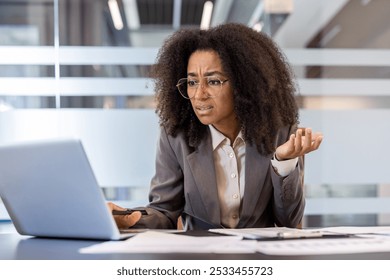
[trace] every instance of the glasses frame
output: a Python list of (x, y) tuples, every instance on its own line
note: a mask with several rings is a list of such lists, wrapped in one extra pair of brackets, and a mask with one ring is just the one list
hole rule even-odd
[[(220, 93), (222, 89), (223, 84), (228, 81), (230, 80), (228, 79), (222, 80), (221, 78), (214, 76), (206, 76), (208, 77), (203, 77), (197, 81), (195, 79), (187, 78), (183, 78), (179, 79), (176, 85), (177, 88), (179, 92), (182, 97), (189, 100), (195, 97), (197, 91), (201, 85), (201, 81), (202, 79), (206, 79), (207, 80), (206, 87), (213, 87), (209, 85), (209, 81), (212, 80), (218, 80), (220, 83), (220, 89), (217, 95), (210, 95), (210, 93), (207, 93), (208, 97), (211, 98), (217, 97)], [(184, 85), (183, 84), (183, 83), (188, 84), (188, 80), (196, 82), (195, 90), (193, 96), (190, 97), (187, 89), (184, 93), (180, 90), (180, 86)]]

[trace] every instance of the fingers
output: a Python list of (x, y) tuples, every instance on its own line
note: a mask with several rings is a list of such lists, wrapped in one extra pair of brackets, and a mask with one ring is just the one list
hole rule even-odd
[(291, 134), (288, 142), (289, 146), (288, 151), (289, 157), (293, 158), (298, 156), (304, 153), (308, 149), (307, 147), (311, 145), (310, 134), (311, 136), (311, 130), (309, 129), (298, 129), (295, 134)]
[(287, 152), (290, 153), (294, 153), (294, 152), (296, 148), (296, 136), (295, 134), (291, 134), (289, 139), (287, 143)]
[(282, 145), (277, 148), (275, 152), (275, 156), (277, 160), (281, 161), (292, 158), (295, 150), (295, 141), (296, 137), (295, 134), (291, 134), (288, 141)]
[(286, 160), (298, 157), (318, 149), (323, 139), (322, 133), (312, 133), (312, 128), (299, 128), (295, 134), (291, 134), (288, 141), (282, 145), (278, 147), (275, 152), (275, 155), (278, 160)]
[(126, 229), (131, 227), (135, 225), (140, 219), (142, 215), (140, 211), (136, 211), (131, 214), (125, 215), (115, 215), (113, 216), (118, 228), (124, 228)]
[(305, 139), (303, 135), (302, 137), (303, 131), (302, 129), (298, 129), (296, 133), (296, 135), (294, 145), (295, 149), (294, 150), (294, 155), (296, 156), (300, 154), (302, 150), (302, 143), (303, 139)]
[[(142, 215), (140, 211), (136, 211), (131, 214), (125, 215), (115, 215), (113, 216), (118, 228), (128, 228), (134, 226), (140, 219)], [(111, 202), (107, 202), (107, 205), (111, 212), (114, 210), (124, 211), (127, 209), (122, 207), (121, 207)]]
[(298, 145), (300, 144), (301, 146), (300, 145), (299, 155), (302, 155), (307, 153), (311, 151), (313, 142), (312, 137), (312, 132), (311, 128), (303, 128), (305, 129), (300, 129), (296, 132), (299, 134), (299, 133), (304, 135), (301, 140), (301, 141)]
[(304, 130), (304, 134), (305, 136), (303, 142), (303, 150), (308, 149), (311, 147), (312, 143), (312, 132), (311, 128), (307, 128), (305, 129)]
[(107, 205), (111, 211), (114, 210), (123, 211), (127, 209), (122, 207), (121, 207), (111, 202), (107, 202)]
[(312, 133), (312, 129), (310, 128), (303, 128), (297, 130), (297, 139), (295, 145), (296, 149), (295, 152), (298, 153), (298, 156), (303, 155), (318, 149), (322, 141), (323, 137), (321, 133)]
[(317, 150), (319, 147), (323, 139), (323, 135), (320, 133), (316, 133), (316, 135), (315, 133), (313, 137), (314, 141), (312, 146), (313, 148), (313, 150)]
[(136, 211), (131, 214), (132, 215), (127, 215), (123, 217), (126, 221), (126, 225), (127, 227), (131, 227), (135, 225), (140, 219), (142, 215), (140, 211)]

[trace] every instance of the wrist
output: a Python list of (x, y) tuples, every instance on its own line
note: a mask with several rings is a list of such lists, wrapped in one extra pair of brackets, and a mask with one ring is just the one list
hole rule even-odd
[(278, 157), (276, 152), (275, 151), (274, 158), (274, 159), (278, 161), (282, 161), (284, 160), (279, 158), (281, 157)]
[(274, 159), (280, 162), (285, 161), (292, 159), (294, 158), (283, 158), (277, 155), (276, 151), (275, 153), (274, 155)]

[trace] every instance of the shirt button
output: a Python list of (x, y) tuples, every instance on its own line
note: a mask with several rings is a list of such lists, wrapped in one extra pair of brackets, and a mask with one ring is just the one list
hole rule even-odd
[(229, 157), (232, 158), (234, 157), (234, 153), (229, 153)]
[(231, 173), (231, 178), (235, 178), (236, 176), (236, 174), (235, 173)]
[(239, 217), (237, 215), (233, 215), (232, 217), (233, 219), (237, 219)]
[(234, 194), (233, 197), (235, 199), (237, 199), (239, 197), (238, 194)]

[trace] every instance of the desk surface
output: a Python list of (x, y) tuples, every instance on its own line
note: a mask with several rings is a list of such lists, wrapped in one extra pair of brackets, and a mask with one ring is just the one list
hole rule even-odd
[[(147, 260), (152, 259), (167, 260), (171, 259), (194, 260), (224, 260), (239, 259), (280, 260), (287, 260), (289, 259), (302, 260), (390, 260), (390, 252), (348, 254), (326, 255), (283, 256), (275, 256), (258, 253), (252, 254), (218, 254), (190, 253), (144, 254), (129, 254), (125, 253), (105, 254), (81, 254), (77, 251), (81, 248), (100, 243), (102, 241), (78, 240), (54, 239), (27, 237), (22, 236), (11, 229), (9, 230), (0, 230), (0, 260), (78, 260), (82, 259), (91, 260), (101, 259), (106, 260), (117, 260), (128, 259)], [(4, 222), (0, 228), (4, 228)]]

